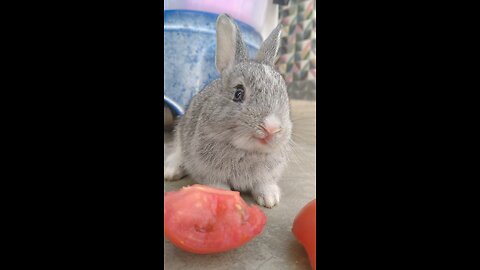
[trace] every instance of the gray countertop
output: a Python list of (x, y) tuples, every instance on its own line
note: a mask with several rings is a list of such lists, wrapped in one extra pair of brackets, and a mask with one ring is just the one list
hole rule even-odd
[[(279, 183), (282, 193), (280, 204), (272, 209), (261, 208), (267, 217), (267, 223), (262, 233), (247, 244), (237, 249), (225, 253), (209, 255), (198, 255), (185, 252), (172, 245), (168, 240), (164, 239), (164, 248), (165, 270), (192, 270), (199, 269), (218, 270), (222, 269), (235, 270), (245, 270), (258, 269), (271, 270), (310, 269), (306, 252), (296, 240), (291, 232), (294, 218), (301, 208), (316, 197), (316, 167), (315, 163), (316, 143), (316, 121), (315, 116), (316, 102), (292, 100), (293, 139), (296, 145), (292, 154), (292, 160)], [(164, 182), (164, 192), (177, 190), (184, 186), (194, 184), (192, 180), (187, 177), (179, 181), (173, 182)], [(172, 134), (165, 131), (165, 148), (164, 159), (171, 150)], [(242, 197), (248, 204), (255, 203), (250, 195), (242, 193)]]

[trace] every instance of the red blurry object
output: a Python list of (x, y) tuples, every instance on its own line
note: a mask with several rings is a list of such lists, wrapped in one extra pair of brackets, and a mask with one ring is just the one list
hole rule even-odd
[(248, 206), (240, 196), (239, 192), (222, 190), (200, 185), (192, 185), (194, 186), (184, 187), (178, 191), (165, 193), (164, 198), (164, 233), (167, 239), (179, 248), (188, 252), (199, 254), (206, 254), (223, 252), (237, 248), (247, 243), (261, 233), (266, 223), (266, 215), (256, 206)]
[(297, 215), (294, 221), (292, 231), (298, 241), (303, 245), (307, 252), (312, 269), (316, 269), (316, 198), (314, 200), (308, 203)]

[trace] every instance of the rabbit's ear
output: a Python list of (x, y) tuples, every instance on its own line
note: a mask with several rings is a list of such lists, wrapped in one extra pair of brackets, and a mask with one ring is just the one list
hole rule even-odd
[(256, 61), (257, 61), (264, 64), (272, 66), (274, 65), (277, 59), (277, 55), (280, 45), (280, 39), (282, 31), (282, 26), (280, 23), (271, 33), (268, 37), (262, 44), (258, 52), (256, 57)]
[(217, 29), (217, 35), (216, 54), (215, 58), (217, 70), (221, 73), (226, 69), (232, 68), (234, 64), (247, 60), (247, 53), (245, 45), (241, 37), (238, 27), (228, 14), (221, 14), (218, 18), (216, 23)]

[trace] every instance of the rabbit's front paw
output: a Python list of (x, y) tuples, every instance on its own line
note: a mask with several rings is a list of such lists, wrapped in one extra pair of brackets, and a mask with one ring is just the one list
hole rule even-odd
[(252, 194), (256, 202), (261, 206), (268, 207), (266, 208), (271, 208), (278, 204), (280, 200), (280, 189), (278, 185), (276, 184), (257, 184), (252, 191)]
[(184, 174), (182, 169), (178, 166), (168, 166), (164, 168), (164, 180), (167, 181), (176, 181), (181, 179), (185, 174)]
[(174, 152), (170, 155), (168, 157), (165, 163), (164, 170), (164, 180), (167, 181), (174, 181), (179, 180), (186, 175), (181, 165), (181, 152), (179, 147), (176, 147)]

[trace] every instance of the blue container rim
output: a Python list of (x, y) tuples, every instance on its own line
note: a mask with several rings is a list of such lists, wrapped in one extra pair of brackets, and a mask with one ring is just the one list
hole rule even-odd
[(184, 110), (183, 110), (182, 106), (181, 106), (177, 103), (171, 99), (164, 95), (164, 104), (165, 102), (170, 109), (171, 109), (172, 113), (176, 116), (180, 116), (184, 114)]
[[(189, 13), (200, 14), (210, 16), (215, 18), (215, 22), (216, 20), (216, 19), (220, 14), (210, 12), (193, 10), (185, 9), (171, 9), (167, 10), (164, 10), (164, 14), (167, 13), (185, 12)], [(235, 18), (233, 18), (240, 28), (245, 28), (245, 30), (254, 32), (258, 34), (261, 38), (263, 42), (263, 38), (254, 27)]]

